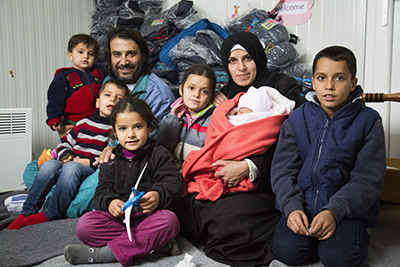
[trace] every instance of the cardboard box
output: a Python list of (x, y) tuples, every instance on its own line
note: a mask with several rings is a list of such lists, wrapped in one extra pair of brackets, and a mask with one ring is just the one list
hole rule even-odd
[(398, 204), (400, 204), (400, 158), (387, 158), (387, 166), (386, 170), (384, 187), (381, 196), (381, 201)]

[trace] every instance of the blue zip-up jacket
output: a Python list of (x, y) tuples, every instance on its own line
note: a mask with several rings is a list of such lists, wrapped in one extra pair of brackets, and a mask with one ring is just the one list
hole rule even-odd
[(294, 210), (301, 210), (305, 212), (310, 221), (323, 210), (328, 209), (333, 213), (338, 223), (345, 218), (359, 218), (369, 226), (376, 227), (379, 210), (379, 200), (383, 185), (386, 166), (386, 159), (384, 133), (381, 118), (376, 111), (363, 105), (361, 96), (363, 90), (358, 86), (354, 92), (350, 94), (348, 103), (329, 120), (315, 96), (312, 101), (306, 103), (292, 112), (282, 126), (271, 169), (271, 181), (273, 190), (276, 195), (276, 205), (286, 217)]
[[(170, 105), (175, 101), (175, 97), (171, 90), (168, 86), (163, 80), (153, 73), (152, 74), (141, 76), (139, 79), (134, 88), (131, 92), (131, 95), (135, 94), (138, 98), (144, 100), (150, 107), (154, 115), (159, 122), (170, 110)], [(104, 82), (112, 78), (111, 76), (107, 76), (104, 80)]]

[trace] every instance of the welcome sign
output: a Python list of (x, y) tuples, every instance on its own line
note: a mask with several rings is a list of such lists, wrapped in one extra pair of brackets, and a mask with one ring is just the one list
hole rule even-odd
[(284, 25), (298, 25), (306, 23), (311, 17), (311, 9), (314, 3), (314, 0), (280, 0), (276, 6), (270, 12), (270, 14), (277, 14), (276, 20), (278, 20)]

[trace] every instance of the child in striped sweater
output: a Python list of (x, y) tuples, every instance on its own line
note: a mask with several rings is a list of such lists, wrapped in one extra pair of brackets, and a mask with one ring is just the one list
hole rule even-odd
[[(123, 82), (115, 80), (110, 80), (104, 83), (100, 91), (99, 98), (96, 99), (96, 110), (93, 116), (80, 120), (67, 136), (64, 136), (57, 148), (57, 160), (50, 160), (45, 162), (40, 168), (36, 176), (22, 209), (22, 214), (8, 226), (8, 229), (19, 229), (26, 226), (63, 218), (71, 202), (75, 197), (83, 180), (94, 172), (98, 168), (93, 166), (96, 157), (100, 155), (103, 149), (107, 146), (111, 129), (109, 117), (112, 109), (115, 104), (124, 97), (129, 95), (129, 90)], [(57, 185), (52, 196), (46, 204), (43, 212), (38, 213), (44, 202), (46, 196), (54, 185)]]

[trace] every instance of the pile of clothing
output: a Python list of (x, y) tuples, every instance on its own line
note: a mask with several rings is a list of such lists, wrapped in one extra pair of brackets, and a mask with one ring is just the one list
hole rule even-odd
[[(106, 35), (114, 28), (121, 26), (128, 26), (137, 29), (147, 40), (150, 52), (150, 61), (154, 67), (154, 72), (164, 80), (176, 94), (180, 75), (193, 64), (207, 64), (215, 69), (217, 76), (217, 88), (221, 88), (229, 78), (222, 66), (220, 50), (222, 43), (230, 34), (240, 31), (249, 31), (257, 35), (264, 46), (268, 61), (268, 68), (281, 70), (290, 76), (294, 76), (304, 88), (304, 92), (310, 89), (308, 70), (300, 75), (295, 65), (298, 58), (302, 55), (296, 45), (297, 37), (288, 33), (286, 27), (274, 19), (276, 17), (263, 9), (250, 7), (247, 11), (229, 20), (224, 27), (209, 21), (196, 9), (194, 1), (182, 0), (166, 10), (163, 10), (165, 0), (96, 0), (97, 10), (92, 17), (93, 23), (91, 35), (99, 42), (101, 49), (103, 49)], [(104, 59), (100, 56), (98, 66), (105, 66)]]

